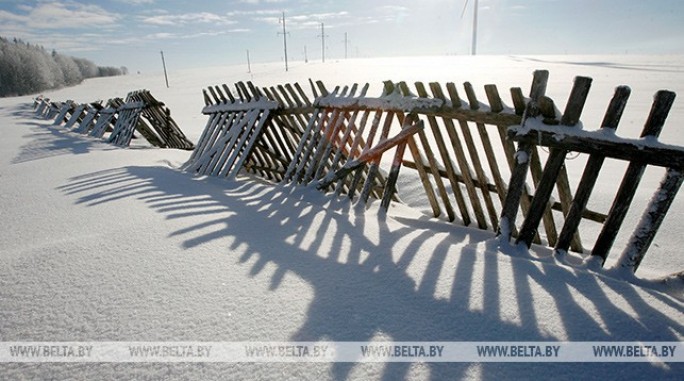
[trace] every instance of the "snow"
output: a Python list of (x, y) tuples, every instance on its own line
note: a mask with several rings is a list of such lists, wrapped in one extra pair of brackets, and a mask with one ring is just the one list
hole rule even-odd
[[(189, 151), (157, 149), (140, 144), (121, 149), (96, 138), (76, 134), (34, 117), (32, 97), (0, 98), (0, 180), (0, 341), (531, 341), (682, 341), (684, 326), (682, 282), (657, 283), (652, 280), (682, 270), (684, 237), (679, 223), (684, 207), (681, 195), (675, 201), (635, 279), (610, 270), (571, 267), (556, 261), (549, 248), (534, 246), (530, 251), (497, 239), (493, 234), (431, 218), (406, 195), (408, 205), (393, 204), (386, 215), (378, 213), (379, 202), (374, 202), (365, 211), (309, 187), (271, 184), (254, 177), (231, 179), (193, 176), (179, 169), (191, 155)], [(684, 57), (428, 57), (338, 61), (324, 64), (293, 63), (285, 73), (280, 63), (253, 65), (250, 75), (241, 66), (170, 72), (170, 89), (160, 74), (91, 79), (81, 85), (44, 94), (51, 99), (83, 103), (122, 95), (144, 87), (170, 108), (173, 117), (191, 141), (197, 142), (207, 122), (201, 90), (206, 86), (248, 80), (262, 86), (321, 79), (328, 86), (369, 82), (369, 95), (381, 94), (383, 80), (472, 82), (477, 90), (487, 83), (528, 88), (534, 69), (549, 69), (551, 78), (547, 94), (559, 104), (564, 103), (576, 74), (595, 78), (582, 120), (587, 131), (596, 130), (616, 85), (629, 84), (633, 90), (617, 136), (638, 137), (656, 89), (666, 88), (684, 94)], [(332, 363), (206, 364), (0, 364), (0, 379), (309, 379), (313, 380), (410, 379), (577, 379), (680, 379), (684, 371), (683, 363), (503, 364), (416, 363), (380, 364)], [(602, 191), (589, 203), (604, 210), (610, 206), (610, 193), (624, 172), (620, 163), (607, 161), (608, 173), (596, 186)], [(684, 146), (684, 137), (678, 129), (684, 118), (684, 103), (676, 101), (659, 142)], [(662, 171), (646, 171), (639, 199), (646, 205), (662, 176)], [(399, 187), (420, 192), (402, 170)], [(628, 218), (637, 223), (643, 209), (636, 204)], [(582, 174), (569, 167), (571, 180)]]

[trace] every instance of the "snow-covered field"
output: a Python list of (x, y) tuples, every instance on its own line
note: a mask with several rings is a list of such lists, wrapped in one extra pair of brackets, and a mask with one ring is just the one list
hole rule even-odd
[[(546, 258), (548, 249), (533, 247), (532, 260), (511, 249), (501, 254), (492, 233), (465, 228), (427, 217), (419, 207), (392, 205), (387, 219), (377, 217), (374, 204), (364, 213), (311, 189), (269, 184), (254, 178), (197, 178), (178, 170), (191, 152), (138, 147), (123, 149), (63, 130), (33, 116), (32, 97), (0, 99), (0, 232), (0, 341), (194, 341), (199, 342), (304, 341), (682, 341), (684, 334), (684, 304), (680, 287), (669, 294), (656, 289), (556, 264)], [(43, 94), (51, 99), (84, 102), (126, 95), (129, 91), (145, 88), (171, 109), (172, 115), (191, 140), (197, 142), (206, 122), (201, 89), (209, 85), (251, 80), (260, 87), (319, 78), (329, 86), (370, 82), (370, 95), (379, 95), (383, 80), (472, 82), (478, 90), (492, 82), (502, 90), (516, 85), (529, 90), (533, 69), (549, 69), (551, 77), (547, 93), (563, 108), (576, 74), (595, 78), (583, 118), (585, 129), (597, 128), (616, 85), (630, 84), (633, 93), (617, 134), (635, 138), (641, 130), (655, 92), (665, 88), (684, 95), (684, 56), (616, 57), (541, 56), (537, 57), (438, 57), (355, 60), (324, 63), (293, 63), (285, 73), (282, 63), (253, 65), (251, 74), (243, 66), (169, 72), (170, 89), (165, 86), (163, 73), (88, 80), (83, 85)], [(100, 364), (0, 364), (1, 379), (359, 379), (682, 379), (684, 363), (600, 363), (588, 364), (417, 363), (375, 364), (338, 363)], [(684, 269), (682, 218), (684, 200), (680, 194), (637, 275), (654, 279)], [(676, 100), (660, 141), (683, 146), (684, 101)], [(661, 177), (663, 170), (648, 170), (630, 222), (636, 221)], [(617, 170), (601, 184), (593, 205), (604, 211), (609, 208), (610, 192), (623, 173)]]

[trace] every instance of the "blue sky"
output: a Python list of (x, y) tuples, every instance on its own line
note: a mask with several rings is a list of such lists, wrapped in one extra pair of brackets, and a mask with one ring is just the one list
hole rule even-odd
[[(172, 69), (245, 63), (248, 49), (253, 63), (283, 60), (282, 12), (285, 12), (289, 61), (304, 60), (306, 51), (309, 60), (320, 61), (322, 56), (321, 23), (325, 24), (326, 60), (344, 59), (346, 32), (348, 58), (383, 56), (469, 54), (474, 0), (470, 0), (463, 18), (464, 0), (194, 0), (110, 0), (106, 1), (60, 0), (10, 1), (0, 0), (0, 36), (17, 37), (61, 53), (90, 59), (102, 66), (127, 66), (131, 72), (161, 70), (160, 50), (164, 51), (168, 66)], [(684, 0), (479, 0), (478, 54), (684, 54)]]

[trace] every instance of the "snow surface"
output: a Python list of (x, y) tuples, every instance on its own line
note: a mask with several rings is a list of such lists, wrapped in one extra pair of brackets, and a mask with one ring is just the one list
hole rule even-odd
[[(177, 169), (191, 156), (189, 151), (155, 149), (141, 145), (121, 149), (33, 117), (32, 97), (0, 99), (0, 184), (0, 341), (586, 341), (681, 341), (684, 334), (684, 299), (674, 291), (666, 294), (647, 282), (635, 283), (554, 262), (548, 249), (534, 246), (531, 252), (499, 244), (492, 233), (461, 227), (426, 216), (419, 204), (393, 205), (386, 219), (379, 216), (376, 203), (364, 212), (310, 188), (274, 185), (247, 176), (232, 180), (192, 176)], [(51, 99), (84, 102), (126, 95), (130, 91), (145, 88), (171, 109), (172, 115), (189, 138), (196, 143), (206, 123), (201, 88), (251, 79), (260, 87), (318, 78), (330, 87), (370, 82), (370, 95), (382, 93), (382, 80), (470, 82), (479, 90), (486, 83), (528, 89), (534, 69), (549, 69), (551, 77), (547, 93), (562, 106), (576, 74), (595, 78), (582, 120), (586, 130), (596, 129), (616, 85), (629, 84), (633, 91), (617, 135), (636, 138), (641, 130), (655, 91), (666, 88), (684, 95), (684, 57), (423, 57), (292, 64), (286, 73), (280, 64), (253, 65), (251, 75), (242, 66), (171, 72), (169, 90), (161, 74), (92, 79), (79, 86), (43, 94)], [(275, 363), (271, 364), (0, 364), (1, 379), (268, 379), (353, 380), (535, 379), (682, 379), (684, 364), (612, 363), (578, 364), (433, 364)], [(640, 278), (655, 278), (683, 269), (681, 220), (684, 205), (679, 195), (638, 273)], [(659, 141), (683, 146), (684, 102), (676, 102)], [(606, 163), (617, 168), (598, 181), (601, 192), (591, 201), (605, 211), (612, 201), (608, 196), (624, 172), (619, 163)], [(643, 182), (648, 189), (637, 196), (645, 206), (662, 177), (662, 171), (647, 171)], [(636, 207), (627, 220), (638, 221), (643, 207)], [(404, 190), (419, 192), (414, 184), (403, 183)], [(571, 179), (580, 176), (569, 167)]]

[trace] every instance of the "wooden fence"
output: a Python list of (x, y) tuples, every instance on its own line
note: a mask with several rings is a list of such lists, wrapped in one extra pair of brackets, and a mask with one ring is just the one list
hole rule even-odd
[[(273, 181), (316, 185), (319, 189), (336, 191), (365, 202), (370, 196), (382, 200), (383, 207), (387, 207), (391, 198), (397, 199), (395, 185), (400, 167), (415, 170), (433, 215), (457, 223), (493, 231), (526, 244), (544, 243), (563, 253), (569, 250), (587, 254), (578, 227), (580, 220), (587, 219), (602, 225), (603, 230), (591, 253), (605, 259), (634, 191), (621, 188), (613, 208), (606, 214), (587, 209), (587, 202), (602, 159), (606, 157), (635, 160), (623, 188), (638, 186), (637, 174), (646, 165), (668, 166), (668, 176), (658, 194), (667, 194), (666, 200), (652, 204), (623, 256), (642, 258), (662, 217), (653, 211), (666, 211), (681, 183), (681, 166), (670, 160), (677, 160), (682, 150), (658, 151), (643, 161), (641, 156), (652, 147), (639, 144), (628, 156), (621, 148), (623, 141), (608, 150), (606, 142), (589, 144), (585, 137), (571, 138), (567, 131), (578, 123), (591, 79), (577, 78), (564, 114), (558, 116), (554, 101), (545, 96), (549, 72), (539, 71), (534, 74), (529, 97), (525, 97), (520, 87), (510, 89), (511, 106), (505, 105), (496, 86), (488, 84), (483, 88), (489, 105), (480, 102), (472, 85), (467, 82), (463, 84), (464, 99), (454, 83), (415, 83), (412, 91), (406, 83), (386, 82), (380, 97), (367, 96), (368, 86), (337, 87), (330, 92), (321, 82), (309, 82), (314, 102), (297, 83), (257, 89), (252, 83), (237, 83), (233, 93), (227, 85), (209, 87), (203, 92), (209, 121), (185, 168), (195, 173), (233, 177), (242, 169)], [(564, 161), (568, 151), (587, 152), (592, 156), (574, 196)], [(604, 129), (616, 126), (627, 98), (612, 105), (602, 125)], [(390, 148), (396, 149), (392, 160), (382, 161), (382, 154)], [(520, 227), (515, 224), (518, 214), (526, 218)], [(551, 200), (554, 190), (558, 195), (558, 201)], [(652, 117), (664, 122), (664, 115)], [(662, 102), (653, 108), (663, 109)], [(648, 134), (657, 135), (650, 127)]]
[[(664, 146), (654, 141), (618, 138), (604, 132), (617, 128), (631, 91), (626, 85), (617, 88), (598, 131), (586, 132), (575, 127), (579, 120), (592, 82), (591, 78), (577, 77), (564, 113), (550, 126), (539, 119), (548, 72), (537, 73), (538, 78), (522, 124), (509, 130), (509, 137), (519, 143), (516, 154), (518, 158), (510, 182), (502, 219), (506, 222), (500, 231), (506, 239), (511, 237), (511, 231), (507, 228), (514, 225), (518, 207), (529, 165), (528, 158), (533, 147), (540, 145), (551, 149), (537, 188), (516, 241), (530, 246), (542, 214), (549, 203), (553, 186), (558, 182), (569, 151), (579, 152), (590, 155), (574, 197), (565, 214), (565, 219), (559, 238), (554, 246), (556, 253), (561, 256), (567, 251), (571, 237), (578, 228), (581, 214), (585, 209), (605, 159), (611, 158), (630, 162), (628, 167), (591, 253), (603, 265), (613, 245), (635, 195), (646, 166), (651, 165), (666, 168), (665, 176), (645, 210), (627, 245), (618, 261), (618, 265), (636, 271), (684, 180), (684, 149)], [(656, 95), (649, 115), (640, 138), (658, 138), (676, 95), (669, 91), (659, 91)]]
[(173, 148), (189, 150), (194, 149), (194, 144), (187, 139), (170, 114), (170, 110), (162, 103), (158, 101), (146, 90), (140, 90), (129, 93), (125, 101), (120, 98), (110, 99), (104, 108), (99, 101), (88, 104), (77, 104), (72, 101), (61, 103), (52, 103), (47, 99), (37, 98), (35, 104), (36, 114), (48, 118), (55, 117), (54, 125), (60, 125), (65, 122), (64, 127), (79, 133), (101, 138), (109, 131), (107, 141), (120, 146), (128, 146), (136, 131), (154, 146), (162, 148)]

